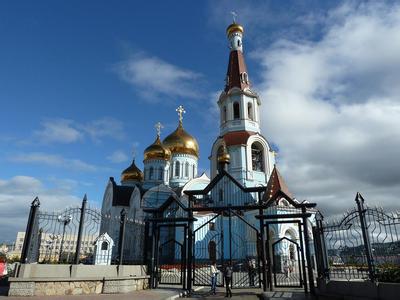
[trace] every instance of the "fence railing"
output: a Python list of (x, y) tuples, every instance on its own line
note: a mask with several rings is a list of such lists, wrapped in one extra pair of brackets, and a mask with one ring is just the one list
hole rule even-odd
[(66, 208), (60, 211), (48, 212), (40, 209), (40, 202), (37, 197), (32, 203), (25, 235), (23, 248), (21, 255), (21, 262), (26, 263), (59, 263), (76, 264), (80, 263), (93, 264), (95, 259), (95, 255), (104, 255), (104, 251), (96, 253), (96, 241), (101, 234), (106, 233), (113, 239), (114, 247), (110, 249), (112, 264), (139, 264), (143, 263), (145, 254), (144, 249), (145, 224), (136, 221), (123, 210), (118, 216), (114, 216), (102, 214), (100, 210), (89, 206), (85, 195), (81, 206), (71, 207)]
[(381, 208), (374, 208), (365, 206), (365, 202), (360, 193), (357, 193), (355, 201), (358, 206), (347, 212), (341, 220), (328, 221), (324, 221), (321, 214), (317, 215), (316, 222), (316, 227), (314, 227), (314, 236), (316, 251), (319, 277), (331, 280), (366, 280), (375, 281), (380, 279), (378, 275), (390, 269), (400, 268), (400, 214), (393, 212), (387, 213)]

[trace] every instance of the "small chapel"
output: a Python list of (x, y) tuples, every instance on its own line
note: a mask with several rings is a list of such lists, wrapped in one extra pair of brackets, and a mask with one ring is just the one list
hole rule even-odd
[[(226, 33), (230, 49), (225, 84), (216, 102), (219, 108), (219, 134), (209, 149), (202, 149), (202, 155), (209, 155), (210, 165), (210, 174), (198, 174), (199, 145), (195, 137), (185, 130), (184, 121), (185, 110), (181, 104), (176, 110), (178, 117), (176, 129), (163, 138), (161, 134), (162, 125), (157, 122), (154, 142), (145, 149), (143, 155), (143, 171), (138, 167), (135, 160), (122, 172), (120, 181), (110, 178), (105, 190), (102, 206), (102, 214), (112, 219), (119, 216), (121, 209), (125, 209), (129, 217), (139, 224), (144, 224), (150, 212), (166, 206), (165, 219), (177, 214), (179, 209), (185, 209), (188, 205), (190, 191), (204, 191), (202, 196), (193, 196), (194, 202), (199, 208), (194, 214), (194, 230), (196, 234), (194, 242), (197, 260), (219, 260), (224, 255), (236, 260), (257, 257), (257, 237), (252, 227), (257, 228), (256, 211), (236, 210), (236, 219), (230, 218), (229, 222), (224, 214), (219, 215), (211, 209), (207, 210), (205, 206), (245, 207), (255, 205), (274, 197), (279, 192), (281, 196), (274, 198), (274, 210), (276, 214), (286, 210), (297, 201), (291, 194), (277, 168), (275, 158), (275, 153), (267, 139), (262, 134), (260, 124), (262, 117), (259, 111), (263, 101), (252, 88), (249, 74), (245, 62), (243, 41), (244, 29), (242, 25), (234, 22), (228, 26)], [(160, 245), (173, 241), (173, 245), (161, 254), (165, 257), (180, 258), (175, 246), (182, 244), (185, 233), (173, 227), (165, 227), (160, 234)], [(296, 241), (300, 239), (297, 227), (290, 223), (271, 226), (269, 234), (276, 240), (286, 237), (287, 240)], [(131, 234), (125, 242), (124, 257), (133, 261), (138, 260), (143, 250), (143, 243), (139, 242), (136, 234)], [(107, 233), (117, 245), (119, 228), (111, 222), (105, 222), (101, 226), (101, 233)], [(295, 249), (283, 245), (280, 250), (281, 260), (299, 260)], [(255, 191), (261, 186), (266, 192), (260, 193)], [(250, 191), (245, 196), (241, 191)], [(228, 230), (230, 234), (219, 234)]]

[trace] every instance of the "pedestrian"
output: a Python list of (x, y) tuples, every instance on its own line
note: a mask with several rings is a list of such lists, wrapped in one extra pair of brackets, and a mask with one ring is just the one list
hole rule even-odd
[(254, 286), (254, 280), (256, 269), (255, 260), (249, 258), (248, 261), (248, 272), (250, 284), (250, 286)]
[(219, 271), (218, 271), (217, 267), (216, 262), (213, 262), (210, 267), (211, 285), (211, 294), (212, 292), (215, 296), (216, 292), (217, 276)]
[(226, 293), (225, 297), (227, 297), (231, 298), (232, 296), (231, 286), (232, 284), (232, 278), (233, 270), (230, 262), (228, 262), (227, 266), (226, 266), (224, 274), (225, 278), (225, 281)]
[(285, 277), (288, 278), (289, 276), (289, 270), (290, 272), (288, 260), (285, 260), (284, 263), (283, 270), (284, 268)]

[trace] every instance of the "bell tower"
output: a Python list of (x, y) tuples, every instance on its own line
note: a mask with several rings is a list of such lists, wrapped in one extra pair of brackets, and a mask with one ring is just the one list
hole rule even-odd
[(226, 147), (226, 150), (230, 157), (230, 163), (227, 171), (240, 182), (246, 186), (255, 186), (264, 185), (267, 183), (275, 162), (275, 157), (267, 140), (261, 135), (260, 124), (260, 109), (261, 101), (257, 93), (252, 90), (243, 51), (244, 46), (243, 42), (244, 30), (243, 26), (237, 23), (234, 16), (233, 23), (228, 26), (226, 32), (230, 50), (229, 59), (224, 89), (221, 93), (217, 103), (220, 111), (220, 135), (213, 145), (212, 152), (210, 157), (211, 163), (211, 178), (215, 177), (218, 172), (218, 153), (222, 151), (222, 147)]

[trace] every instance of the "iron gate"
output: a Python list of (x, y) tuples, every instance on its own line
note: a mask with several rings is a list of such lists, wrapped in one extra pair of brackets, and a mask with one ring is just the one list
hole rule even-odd
[(273, 269), (274, 279), (274, 283), (276, 287), (302, 287), (301, 261), (300, 257), (301, 248), (297, 242), (287, 237), (283, 237), (278, 240), (272, 244)]
[[(159, 225), (157, 234), (158, 238), (158, 247), (157, 251), (158, 255), (157, 260), (157, 280), (158, 284), (179, 285), (185, 285), (186, 271), (186, 246), (187, 226), (178, 224), (172, 224), (168, 225)], [(180, 236), (178, 228), (183, 228)]]
[(193, 249), (194, 253), (193, 266), (193, 285), (198, 286), (211, 286), (210, 266), (213, 262), (217, 262), (217, 267), (220, 272), (217, 276), (217, 286), (224, 286), (224, 269), (230, 262), (233, 268), (232, 281), (232, 288), (248, 288), (261, 287), (259, 244), (259, 230), (246, 220), (245, 213), (239, 211), (225, 210), (221, 212), (216, 213), (200, 226), (194, 230), (194, 244)]

